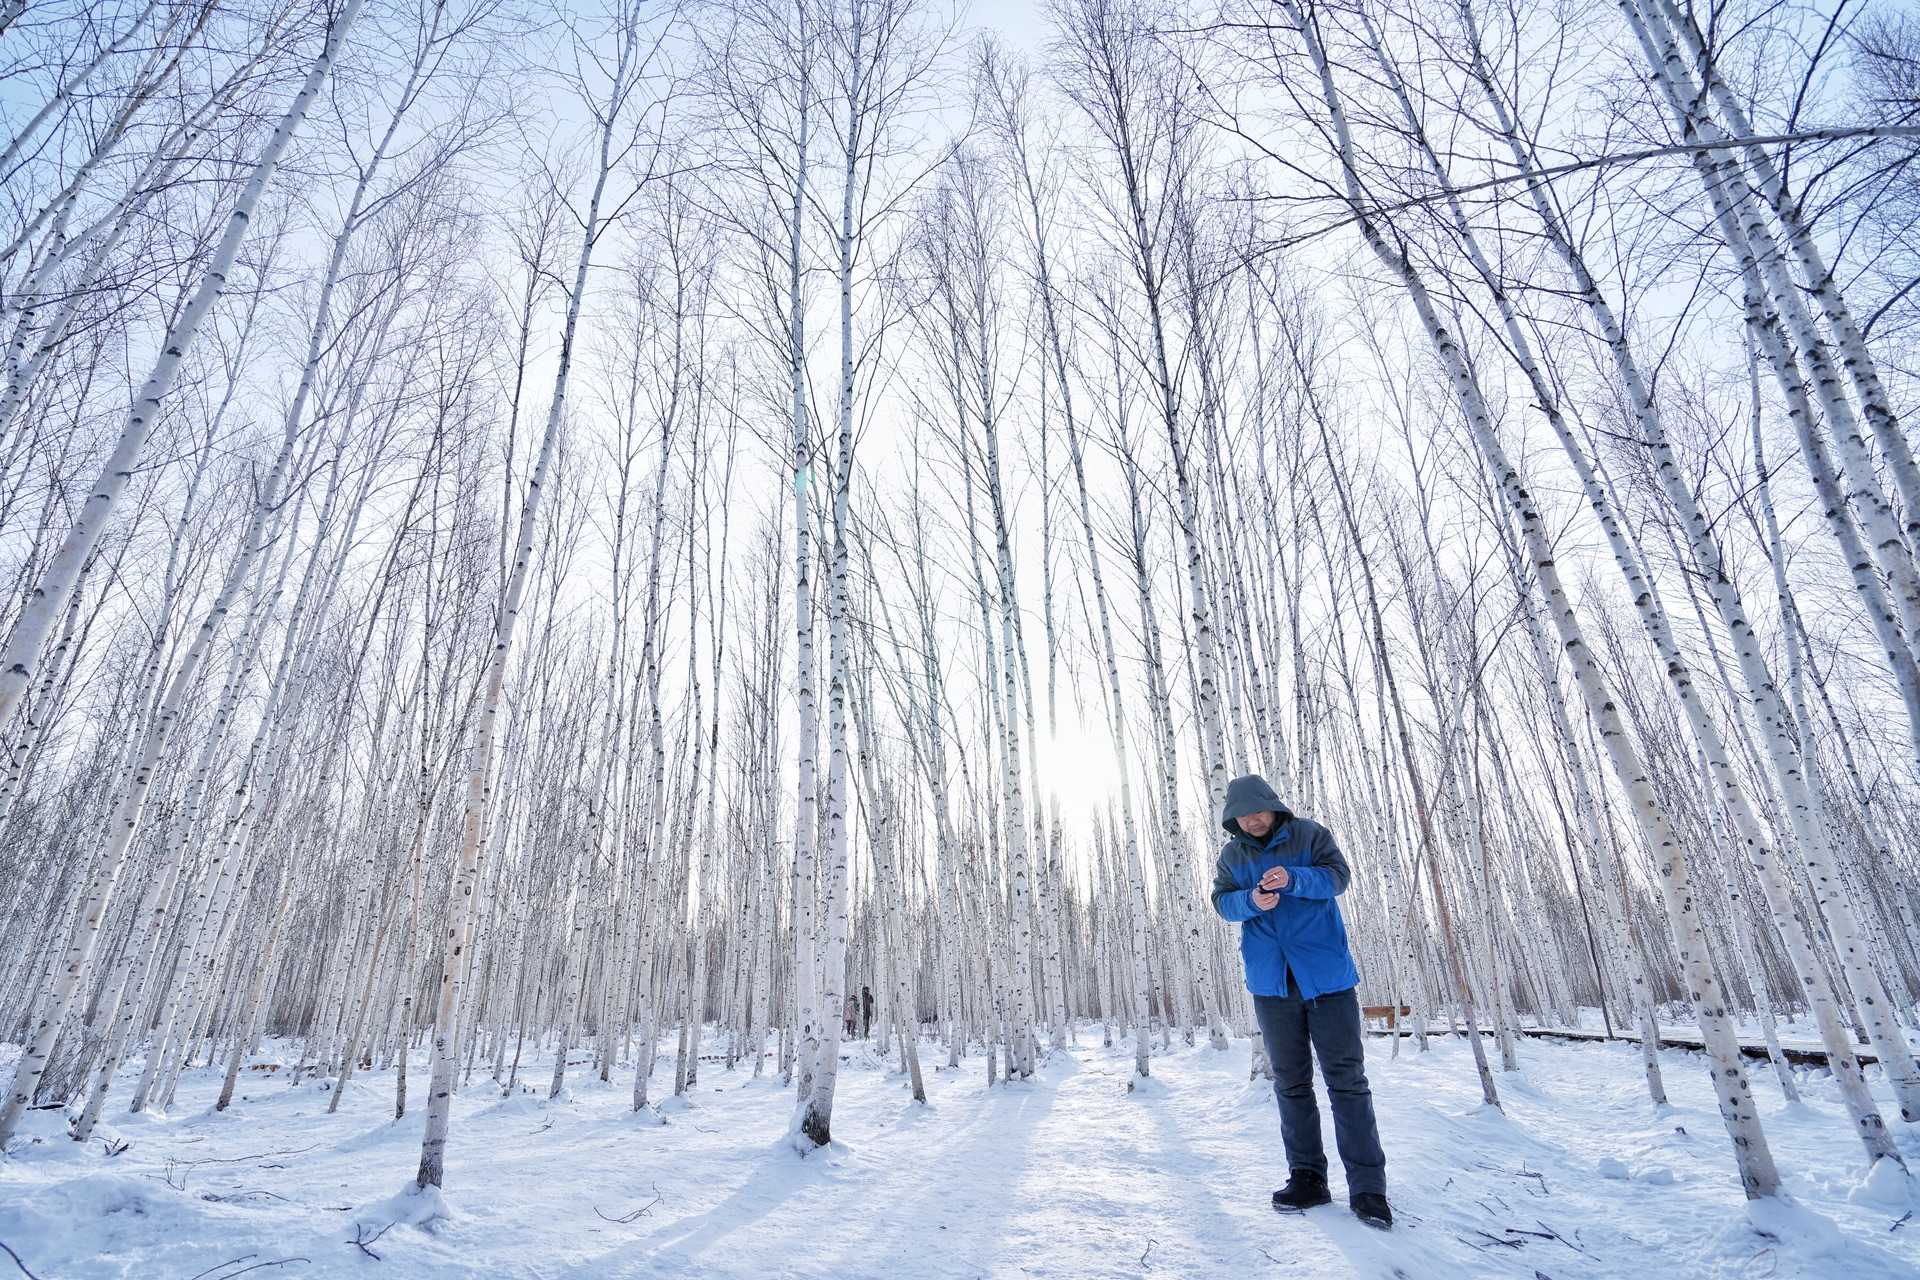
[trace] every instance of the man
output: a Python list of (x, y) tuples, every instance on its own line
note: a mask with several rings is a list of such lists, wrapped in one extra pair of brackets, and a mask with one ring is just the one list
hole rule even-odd
[(1216, 863), (1212, 900), (1221, 917), (1242, 924), (1241, 944), (1246, 980), (1273, 1070), (1290, 1175), (1287, 1185), (1271, 1197), (1276, 1210), (1296, 1212), (1331, 1202), (1318, 1108), (1312, 1081), (1312, 1058), (1317, 1055), (1331, 1101), (1337, 1145), (1345, 1170), (1350, 1208), (1366, 1224), (1387, 1230), (1393, 1219), (1385, 1191), (1385, 1163), (1365, 1074), (1356, 969), (1336, 899), (1349, 886), (1348, 864), (1326, 828), (1290, 813), (1264, 778), (1251, 775), (1233, 779), (1227, 791), (1222, 824), (1229, 836)]

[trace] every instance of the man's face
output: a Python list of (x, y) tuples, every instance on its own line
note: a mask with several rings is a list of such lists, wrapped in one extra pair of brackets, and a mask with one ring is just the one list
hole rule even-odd
[(1274, 811), (1260, 811), (1239, 816), (1236, 820), (1241, 830), (1249, 836), (1257, 839), (1265, 837), (1273, 828), (1278, 816)]

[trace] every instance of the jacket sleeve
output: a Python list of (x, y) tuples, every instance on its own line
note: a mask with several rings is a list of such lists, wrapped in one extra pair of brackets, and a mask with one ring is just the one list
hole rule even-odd
[(1290, 868), (1289, 883), (1283, 891), (1293, 896), (1306, 898), (1329, 899), (1344, 893), (1350, 881), (1350, 867), (1328, 830), (1315, 825), (1308, 864)]
[(1227, 861), (1225, 848), (1217, 858), (1211, 900), (1218, 914), (1229, 922), (1242, 922), (1260, 914), (1260, 909), (1253, 903), (1251, 890), (1238, 888)]

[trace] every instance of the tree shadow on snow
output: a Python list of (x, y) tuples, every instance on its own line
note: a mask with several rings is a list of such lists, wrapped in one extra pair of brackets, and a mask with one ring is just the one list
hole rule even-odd
[(841, 1189), (846, 1201), (828, 1206), (835, 1220), (858, 1222), (858, 1231), (832, 1233), (816, 1243), (819, 1275), (907, 1274), (967, 1276), (996, 1275), (1013, 1268), (999, 1264), (1019, 1249), (1022, 1236), (1012, 1218), (1023, 1199), (1018, 1190), (1024, 1180), (1049, 1177), (1052, 1157), (1032, 1141), (1054, 1109), (1057, 1082), (1072, 1070), (1055, 1064), (1028, 1081), (990, 1086), (968, 1084), (941, 1094), (940, 1125), (925, 1124), (915, 1108), (883, 1122), (884, 1129), (863, 1145), (862, 1177)]
[[(899, 1114), (842, 1114), (835, 1129), (851, 1139), (851, 1150), (828, 1161), (795, 1157), (782, 1140), (719, 1202), (575, 1264), (559, 1276), (579, 1280), (666, 1275), (869, 1275), (916, 1269), (919, 1274), (989, 1275), (1022, 1238), (1007, 1221), (1015, 1204), (1032, 1202), (1035, 1193), (1012, 1194), (1021, 1183), (1053, 1176), (1050, 1155), (1034, 1165), (1031, 1138), (1054, 1107), (1054, 1079), (997, 1087), (965, 1097), (946, 1092), (938, 1129), (917, 1122), (917, 1107)], [(816, 1230), (821, 1223), (858, 1223), (856, 1231)], [(768, 1256), (779, 1242), (807, 1242)]]
[(654, 1273), (669, 1275), (684, 1274), (699, 1256), (727, 1238), (767, 1217), (808, 1184), (792, 1151), (781, 1150), (764, 1159), (731, 1194), (710, 1209), (669, 1223), (644, 1238), (633, 1240), (586, 1259), (559, 1274), (562, 1280), (601, 1280)]

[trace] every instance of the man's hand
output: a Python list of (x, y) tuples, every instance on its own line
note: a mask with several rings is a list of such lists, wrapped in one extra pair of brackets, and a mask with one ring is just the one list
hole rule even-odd
[(1271, 910), (1278, 901), (1279, 891), (1285, 888), (1290, 881), (1290, 876), (1285, 866), (1274, 866), (1264, 873), (1252, 893), (1253, 902), (1262, 911)]

